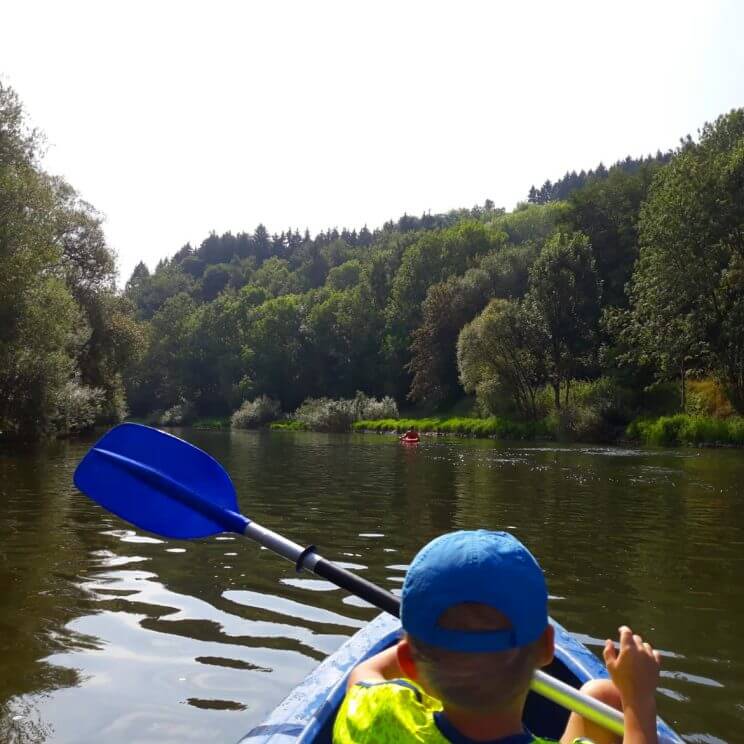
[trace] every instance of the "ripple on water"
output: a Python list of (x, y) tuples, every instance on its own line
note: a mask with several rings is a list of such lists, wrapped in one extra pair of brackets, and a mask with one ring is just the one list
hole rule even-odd
[(318, 592), (322, 592), (337, 591), (339, 587), (325, 580), (317, 579), (291, 578), (281, 578), (281, 583), (285, 585)]
[[(736, 452), (691, 453), (592, 447), (507, 447), (488, 441), (429, 442), (412, 457), (363, 437), (243, 435), (186, 431), (185, 435), (218, 457), (230, 471), (239, 493), (250, 493), (251, 516), (297, 540), (323, 540), (323, 552), (399, 594), (407, 562), (427, 539), (457, 526), (517, 530), (539, 557), (551, 584), (551, 611), (597, 653), (605, 640), (599, 636), (625, 618), (642, 626), (664, 650), (665, 669), (659, 699), (660, 712), (678, 723), (687, 740), (711, 744), (740, 739), (744, 714), (739, 630), (744, 620), (737, 580), (744, 542), (740, 484), (744, 478), (744, 459)], [(0, 501), (0, 543), (20, 593), (4, 594), (0, 622), (17, 633), (2, 684), (10, 701), (0, 714), (0, 740), (10, 716), (23, 716), (9, 725), (33, 726), (60, 741), (106, 741), (116, 744), (142, 739), (142, 731), (156, 732), (160, 741), (233, 741), (255, 724), (322, 659), (377, 612), (369, 604), (321, 580), (296, 577), (292, 568), (269, 552), (223, 536), (187, 543), (152, 538), (131, 529), (72, 491), (69, 477), (85, 446), (65, 442), (69, 454), (40, 468), (37, 461), (17, 484), (7, 470), (0, 472), (5, 496)], [(698, 632), (703, 623), (716, 632)]]

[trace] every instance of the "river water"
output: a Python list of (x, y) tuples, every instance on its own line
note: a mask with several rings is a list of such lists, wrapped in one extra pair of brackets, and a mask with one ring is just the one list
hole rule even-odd
[[(659, 710), (689, 743), (744, 742), (744, 454), (737, 450), (640, 450), (596, 447), (499, 444), (482, 440), (427, 438), (416, 448), (400, 446), (390, 436), (184, 431), (178, 433), (215, 456), (231, 472), (244, 514), (300, 543), (316, 542), (322, 554), (391, 589), (399, 589), (410, 557), (427, 539), (454, 528), (484, 527), (514, 531), (535, 553), (546, 571), (551, 594), (551, 614), (594, 650), (624, 622), (643, 633), (664, 653)], [(226, 535), (193, 542), (163, 540), (135, 530), (79, 494), (71, 484), (72, 471), (92, 441), (71, 440), (24, 451), (0, 452), (0, 743), (37, 742), (232, 742), (254, 725), (321, 660), (376, 613), (360, 601), (307, 574), (298, 576), (290, 564), (243, 539)]]

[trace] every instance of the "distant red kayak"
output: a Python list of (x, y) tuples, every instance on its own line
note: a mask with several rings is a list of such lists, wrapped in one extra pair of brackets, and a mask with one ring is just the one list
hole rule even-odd
[(400, 441), (407, 444), (415, 444), (419, 443), (420, 439), (419, 437), (414, 438), (410, 437), (405, 437), (400, 440)]

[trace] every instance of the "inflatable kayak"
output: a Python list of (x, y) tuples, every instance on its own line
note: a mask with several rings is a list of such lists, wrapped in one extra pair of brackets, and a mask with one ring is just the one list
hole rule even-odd
[[(286, 744), (290, 742), (303, 744), (330, 744), (335, 715), (344, 697), (347, 675), (358, 663), (395, 643), (400, 633), (399, 620), (387, 614), (381, 614), (359, 631), (321, 664), (276, 708), (262, 724), (255, 727), (240, 740), (240, 744)], [(582, 644), (566, 632), (563, 627), (551, 620), (556, 630), (556, 652), (554, 662), (545, 670), (550, 674), (577, 688), (590, 679), (606, 677), (607, 673), (603, 664)], [(530, 692), (525, 711), (525, 724), (534, 734), (558, 739), (563, 732), (569, 712)], [(683, 740), (659, 719), (658, 724), (659, 744), (682, 744)]]
[(412, 437), (404, 437), (400, 439), (400, 441), (405, 444), (418, 444), (420, 440), (419, 436), (414, 438)]

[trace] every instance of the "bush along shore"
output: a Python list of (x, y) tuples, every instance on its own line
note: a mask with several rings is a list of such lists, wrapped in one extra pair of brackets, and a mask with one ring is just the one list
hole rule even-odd
[[(278, 402), (266, 396), (243, 402), (231, 417), (198, 418), (194, 414), (194, 406), (183, 403), (144, 423), (164, 426), (190, 426), (203, 429), (248, 429), (269, 428), (276, 431), (299, 431), (381, 433), (398, 434), (413, 427), (422, 433), (520, 441), (531, 440), (567, 441), (589, 443), (633, 443), (655, 446), (744, 446), (744, 417), (716, 413), (729, 410), (719, 393), (711, 392), (707, 383), (693, 385), (687, 400), (693, 412), (655, 415), (629, 404), (627, 396), (608, 381), (602, 379), (590, 383), (575, 381), (570, 400), (559, 409), (554, 408), (548, 389), (544, 389), (536, 398), (542, 416), (529, 420), (503, 415), (479, 415), (478, 402), (465, 398), (451, 411), (425, 416), (401, 417), (393, 398), (376, 399), (359, 392), (350, 399), (308, 398), (292, 413), (283, 413)], [(668, 410), (673, 387), (656, 389), (644, 402)]]
[(699, 415), (678, 414), (670, 416), (662, 416), (655, 419), (636, 419), (626, 429), (627, 439), (649, 445), (666, 446), (688, 445), (693, 446), (744, 446), (744, 417), (734, 417), (723, 419)]
[[(636, 419), (624, 429), (618, 429), (614, 437), (604, 436), (598, 439), (577, 439), (558, 429), (554, 419), (546, 418), (536, 422), (521, 422), (495, 417), (482, 418), (470, 417), (441, 417), (365, 419), (353, 422), (350, 429), (356, 433), (400, 434), (414, 427), (422, 434), (445, 435), (518, 441), (539, 440), (557, 441), (568, 440), (589, 443), (632, 443), (655, 446), (744, 447), (744, 417), (735, 417), (724, 419), (700, 415), (676, 414), (675, 415)], [(292, 418), (268, 422), (252, 427), (232, 427), (228, 418), (197, 419), (187, 424), (159, 424), (163, 426), (184, 425), (199, 429), (217, 430), (232, 428), (268, 428), (274, 431), (333, 431), (327, 427), (316, 429), (301, 421)], [(340, 430), (348, 432), (348, 427)]]

